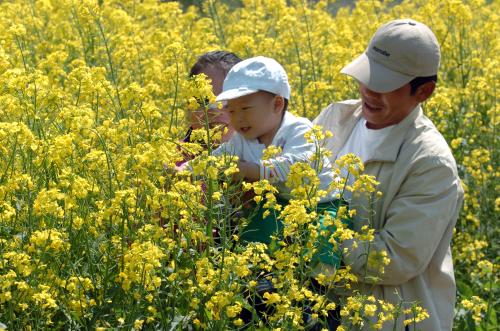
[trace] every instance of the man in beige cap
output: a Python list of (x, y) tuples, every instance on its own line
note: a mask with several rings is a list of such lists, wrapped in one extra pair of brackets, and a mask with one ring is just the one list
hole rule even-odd
[[(440, 59), (440, 50), (436, 37), (426, 25), (410, 19), (393, 20), (380, 27), (371, 40), (365, 52), (341, 71), (356, 79), (359, 85), (360, 100), (351, 100), (330, 104), (314, 121), (335, 135), (327, 141), (327, 146), (332, 152), (332, 162), (347, 153), (353, 153), (361, 157), (365, 166), (365, 173), (376, 176), (382, 196), (370, 208), (367, 197), (345, 196), (352, 208), (358, 210), (353, 225), (357, 231), (366, 223), (375, 229), (375, 237), (370, 246), (370, 251), (385, 251), (390, 259), (383, 275), (374, 280), (373, 276), (378, 272), (366, 263), (367, 244), (358, 240), (348, 240), (342, 245), (349, 251), (342, 259), (360, 278), (355, 290), (397, 305), (400, 301), (417, 303), (428, 311), (430, 317), (417, 324), (417, 329), (427, 331), (452, 330), (455, 299), (455, 281), (450, 246), (453, 231), (463, 200), (463, 193), (454, 158), (445, 140), (432, 123), (423, 113), (420, 104), (428, 99), (435, 89)], [(405, 330), (403, 320), (412, 318), (411, 314), (402, 313), (396, 321), (384, 323), (384, 330)], [(370, 209), (375, 213), (370, 222)], [(368, 322), (363, 329), (371, 329)], [(326, 267), (316, 272), (325, 272)]]

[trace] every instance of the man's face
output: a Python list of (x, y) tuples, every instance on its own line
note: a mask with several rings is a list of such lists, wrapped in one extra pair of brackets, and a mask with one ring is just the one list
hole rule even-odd
[[(225, 108), (219, 109), (216, 107), (210, 107), (206, 111), (203, 109), (192, 111), (190, 112), (191, 120), (191, 127), (198, 129), (205, 126), (206, 116), (208, 115), (209, 126), (212, 128), (218, 126), (227, 127), (228, 131), (222, 137), (222, 142), (229, 140), (233, 132), (232, 128), (229, 125), (230, 121), (229, 116)], [(213, 66), (205, 67), (201, 73), (205, 74), (211, 82), (213, 94), (218, 96), (222, 91), (223, 82), (225, 78), (226, 74), (224, 71)], [(207, 115), (204, 113), (207, 112)]]
[(362, 101), (362, 113), (367, 122), (367, 127), (371, 129), (380, 129), (399, 123), (410, 114), (413, 109), (417, 106), (419, 102), (423, 101), (418, 93), (411, 95), (411, 88), (409, 83), (396, 90), (386, 93), (378, 93), (371, 90), (361, 83), (359, 83), (359, 89)]
[(267, 145), (271, 143), (274, 136), (281, 122), (283, 105), (283, 98), (275, 96), (265, 92), (259, 92), (244, 96), (228, 101), (227, 108), (229, 113), (231, 126), (246, 139), (258, 139), (260, 143)]
[(200, 72), (206, 75), (211, 81), (212, 89), (213, 93), (217, 96), (218, 95), (222, 92), (223, 82), (226, 76), (226, 72), (225, 72), (219, 68), (216, 67), (211, 65), (208, 65)]

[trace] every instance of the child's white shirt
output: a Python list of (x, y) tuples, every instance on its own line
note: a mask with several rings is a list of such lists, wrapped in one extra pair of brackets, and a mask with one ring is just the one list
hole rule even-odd
[[(237, 132), (233, 135), (231, 139), (223, 144), (213, 151), (212, 155), (221, 155), (225, 154), (238, 156), (241, 161), (253, 162), (259, 165), (260, 171), (260, 179), (266, 179), (278, 189), (280, 197), (288, 200), (293, 197), (290, 194), (290, 190), (285, 184), (289, 174), (291, 165), (298, 162), (305, 162), (314, 165), (311, 161), (311, 157), (316, 153), (316, 148), (315, 144), (307, 141), (304, 134), (311, 130), (313, 124), (306, 118), (296, 116), (286, 111), (280, 127), (274, 137), (271, 144), (281, 148), (282, 152), (272, 158), (263, 161), (262, 158), (266, 146), (262, 144), (256, 139), (250, 140), (245, 138)], [(318, 176), (320, 180), (319, 190), (328, 191), (328, 187), (333, 179), (333, 173), (331, 164), (327, 157), (323, 157), (323, 166)], [(337, 192), (329, 192), (325, 197), (321, 198), (320, 202), (325, 202), (333, 200)]]

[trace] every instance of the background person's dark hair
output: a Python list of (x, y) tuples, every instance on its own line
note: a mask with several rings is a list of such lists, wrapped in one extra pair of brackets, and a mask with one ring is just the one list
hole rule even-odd
[(189, 74), (190, 77), (200, 74), (205, 69), (210, 66), (214, 67), (222, 71), (227, 74), (232, 67), (239, 62), (243, 60), (237, 56), (237, 55), (231, 52), (217, 50), (219, 51), (211, 51), (203, 54), (198, 57), (196, 63), (192, 67)]
[(428, 82), (433, 81), (437, 83), (438, 78), (437, 75), (432, 75), (434, 76), (418, 77), (414, 78), (410, 83), (411, 90), (410, 94), (413, 95), (415, 94), (417, 89), (422, 85)]

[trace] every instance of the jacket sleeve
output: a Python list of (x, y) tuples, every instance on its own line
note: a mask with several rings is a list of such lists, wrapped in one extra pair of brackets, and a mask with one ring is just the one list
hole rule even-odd
[(374, 239), (369, 245), (371, 251), (386, 251), (390, 261), (382, 275), (378, 274), (375, 268), (368, 267), (365, 276), (365, 270), (367, 258), (367, 243), (355, 239), (345, 241), (343, 245), (348, 249), (344, 257), (345, 264), (351, 265), (354, 272), (362, 277), (377, 274), (378, 279), (366, 278), (360, 281), (385, 285), (397, 286), (415, 277), (426, 269), (442, 240), (450, 240), (445, 234), (446, 230), (455, 225), (457, 214), (462, 202), (463, 193), (459, 179), (454, 170), (454, 165), (448, 164), (436, 158), (428, 158), (423, 162), (416, 162), (405, 181), (391, 203), (385, 216), (385, 226), (374, 234)]
[(310, 162), (312, 156), (315, 152), (315, 144), (306, 140), (304, 134), (311, 130), (310, 126), (304, 123), (301, 123), (294, 126), (293, 130), (289, 130), (286, 135), (286, 142), (280, 155), (266, 160), (261, 160), (259, 164), (260, 170), (260, 179), (267, 179), (272, 183), (285, 182), (290, 172), (290, 168), (294, 163), (301, 162)]

